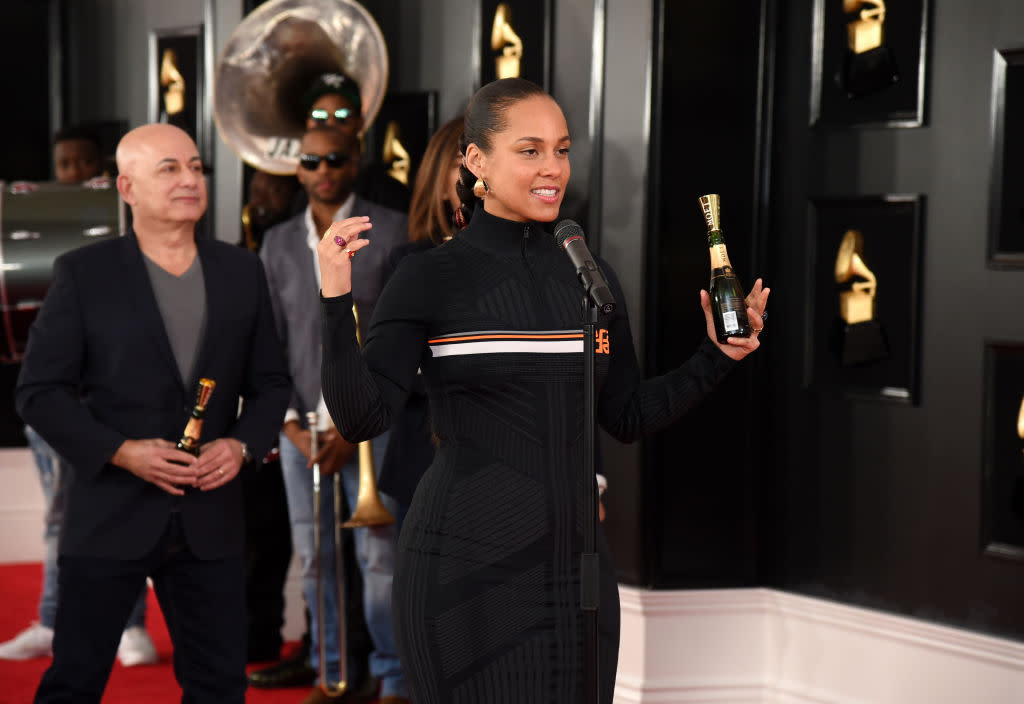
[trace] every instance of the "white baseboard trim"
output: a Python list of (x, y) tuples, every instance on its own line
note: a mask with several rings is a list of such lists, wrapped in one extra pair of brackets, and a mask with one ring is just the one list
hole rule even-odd
[(767, 589), (653, 591), (621, 586), (622, 639), (615, 697), (617, 704), (664, 703), (713, 704), (1007, 704), (1024, 702), (1024, 644), (863, 608)]
[(4, 487), (0, 495), (0, 564), (42, 561), (45, 554), (44, 531), (44, 501), (38, 473), (30, 451), (26, 448), (0, 448), (0, 486)]

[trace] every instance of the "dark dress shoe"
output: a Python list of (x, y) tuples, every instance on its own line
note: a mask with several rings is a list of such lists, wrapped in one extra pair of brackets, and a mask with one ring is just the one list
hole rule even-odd
[(308, 655), (302, 652), (295, 657), (283, 660), (273, 665), (254, 671), (247, 676), (250, 686), (257, 688), (269, 688), (304, 687), (312, 686), (316, 681), (317, 673), (312, 667)]
[(377, 701), (379, 682), (378, 678), (369, 677), (364, 680), (361, 685), (347, 690), (342, 694), (334, 696), (328, 695), (317, 685), (300, 704), (366, 704)]

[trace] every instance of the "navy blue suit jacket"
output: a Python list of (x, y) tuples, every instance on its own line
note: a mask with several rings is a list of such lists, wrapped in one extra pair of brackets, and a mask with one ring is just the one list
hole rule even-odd
[(200, 376), (217, 382), (205, 414), (201, 442), (231, 436), (247, 443), (254, 457), (262, 457), (273, 445), (292, 388), (277, 335), (264, 272), (256, 255), (226, 243), (204, 239), (196, 241), (206, 288), (207, 321), (191, 380), (181, 378), (136, 237), (130, 230), (125, 236), (76, 249), (58, 258), (44, 304), (33, 324), (16, 390), (17, 412), (72, 465), (59, 548), (61, 554), (126, 559), (141, 557), (154, 547), (165, 530), (171, 510), (180, 510), (188, 547), (202, 560), (242, 554), (244, 534), (241, 476), (218, 489), (175, 497), (108, 461), (125, 439), (180, 439), (190, 414)]

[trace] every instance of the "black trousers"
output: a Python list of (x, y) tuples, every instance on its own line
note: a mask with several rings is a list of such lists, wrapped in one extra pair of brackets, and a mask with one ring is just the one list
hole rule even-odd
[(248, 648), (250, 661), (269, 661), (278, 659), (281, 647), (285, 605), (284, 590), (292, 554), (291, 534), (285, 490), (279, 459), (252, 466), (242, 470), (246, 526), (245, 574), (248, 617)]
[(174, 672), (183, 691), (182, 704), (244, 704), (246, 685), (246, 620), (242, 555), (220, 560), (198, 560), (185, 545), (179, 513), (172, 513), (164, 536), (151, 552), (138, 560), (120, 560), (59, 556), (58, 600), (52, 664), (44, 674), (35, 697), (36, 704), (65, 703), (99, 704), (114, 662), (120, 638), (133, 605), (148, 575), (152, 579), (174, 648)]

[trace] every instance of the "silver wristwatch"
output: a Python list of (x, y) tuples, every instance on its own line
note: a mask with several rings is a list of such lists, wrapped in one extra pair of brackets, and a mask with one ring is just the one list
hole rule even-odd
[(247, 464), (251, 462), (253, 458), (252, 454), (249, 449), (247, 445), (244, 441), (240, 441), (241, 448), (242, 452), (242, 465)]

